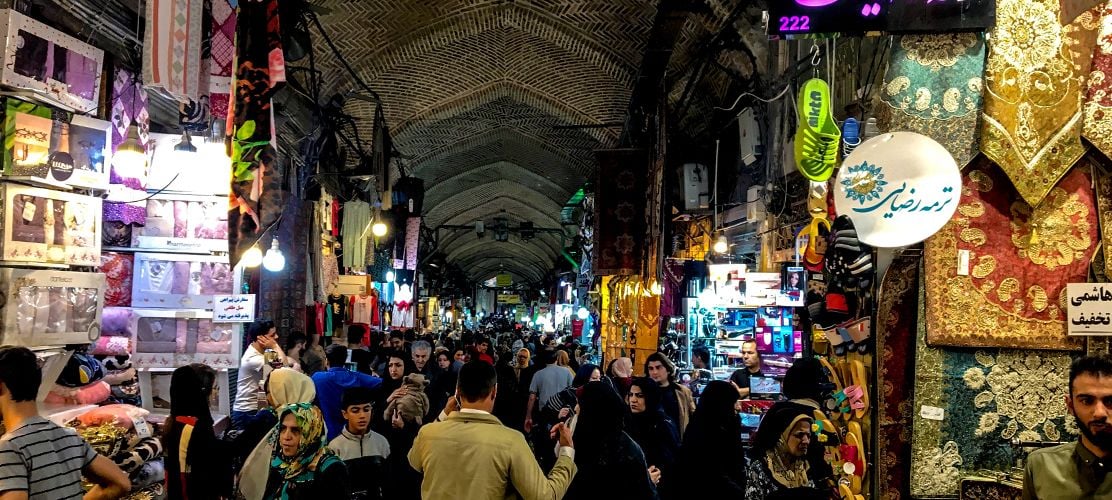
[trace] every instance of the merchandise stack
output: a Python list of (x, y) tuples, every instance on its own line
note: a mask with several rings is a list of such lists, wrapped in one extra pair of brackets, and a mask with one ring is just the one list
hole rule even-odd
[[(105, 253), (101, 257), (101, 269), (107, 280), (107, 307), (104, 311), (104, 336), (96, 343), (95, 354), (108, 357), (130, 355), (129, 364), (137, 371), (142, 395), (142, 406), (148, 410), (168, 411), (168, 390), (155, 394), (174, 368), (194, 363), (203, 363), (223, 372), (238, 367), (241, 340), (238, 324), (213, 322), (214, 296), (233, 294), (235, 277), (226, 256), (228, 231), (225, 186), (205, 180), (227, 177), (229, 164), (220, 144), (191, 143), (195, 152), (182, 147), (186, 137), (169, 134), (149, 134), (150, 161), (145, 180), (145, 193), (138, 202), (145, 208), (143, 224), (116, 224), (104, 234)], [(219, 414), (227, 415), (230, 410), (226, 385), (219, 383)], [(223, 383), (227, 376), (217, 378)]]

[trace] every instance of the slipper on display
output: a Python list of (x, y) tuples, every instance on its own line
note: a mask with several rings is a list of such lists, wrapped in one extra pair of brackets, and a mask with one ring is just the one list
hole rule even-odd
[(843, 156), (849, 156), (857, 146), (861, 144), (862, 140), (860, 136), (860, 124), (855, 118), (849, 117), (844, 122), (842, 128), (842, 148)]
[(803, 255), (805, 265), (818, 266), (818, 270), (807, 268), (813, 272), (821, 271), (827, 243), (826, 238), (830, 234), (831, 226), (831, 222), (821, 217), (815, 217), (807, 227), (802, 232), (808, 236), (808, 243)]
[(830, 179), (837, 161), (837, 155), (841, 140), (841, 131), (833, 116), (832, 103), (829, 85), (822, 79), (814, 78), (805, 82), (800, 91), (797, 105), (799, 124), (795, 137), (794, 146), (795, 160), (798, 170), (808, 179), (821, 182)]
[(854, 408), (856, 418), (863, 419), (869, 410), (869, 403), (867, 381), (867, 374), (864, 365), (861, 361), (855, 360), (850, 363), (852, 371), (852, 381), (862, 390), (861, 399), (862, 404), (861, 408)]

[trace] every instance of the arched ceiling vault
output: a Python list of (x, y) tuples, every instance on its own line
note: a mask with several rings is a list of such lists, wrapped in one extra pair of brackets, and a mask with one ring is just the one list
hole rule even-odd
[[(396, 148), (405, 156), (394, 165), (426, 182), (425, 221), (431, 228), (441, 224), (468, 225), (504, 214), (514, 225), (527, 220), (539, 227), (559, 227), (561, 205), (597, 170), (593, 150), (616, 146), (624, 117), (656, 12), (656, 3), (637, 0), (321, 0), (314, 2), (328, 10), (320, 21), (363, 80), (380, 95)], [(559, 235), (540, 233), (530, 241), (493, 242), (465, 231), (442, 234), (441, 250), (474, 278), (492, 271), (493, 261), (531, 280), (538, 280), (551, 270), (561, 251)], [(329, 54), (320, 59), (330, 92), (346, 92), (358, 86)], [(344, 109), (356, 117), (362, 138), (372, 137), (374, 105), (354, 100)]]

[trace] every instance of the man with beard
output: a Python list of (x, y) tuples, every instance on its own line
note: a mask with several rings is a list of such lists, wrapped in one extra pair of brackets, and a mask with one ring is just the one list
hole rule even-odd
[(1066, 399), (1067, 406), (1081, 433), (1080, 442), (1032, 451), (1027, 460), (1023, 489), (1023, 500), (1056, 500), (1103, 499), (1112, 498), (1112, 427), (1112, 355), (1093, 355), (1075, 360), (1070, 369), (1070, 393)]

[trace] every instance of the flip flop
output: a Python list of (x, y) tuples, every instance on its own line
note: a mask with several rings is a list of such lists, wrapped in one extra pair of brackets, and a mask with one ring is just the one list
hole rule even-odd
[(844, 121), (842, 129), (842, 149), (843, 157), (848, 157), (854, 150), (858, 146), (863, 142), (860, 136), (860, 124), (855, 118), (849, 117)]
[[(866, 472), (866, 465), (864, 444), (862, 427), (856, 422), (850, 422), (847, 428), (847, 440), (858, 448), (858, 454), (859, 460), (857, 464), (858, 469), (855, 475), (858, 479), (863, 478)], [(860, 487), (858, 487), (855, 493), (860, 493)]]
[(855, 500), (855, 496), (849, 486), (845, 484), (839, 484), (838, 486), (839, 492), (839, 496), (840, 494), (842, 500)]
[[(817, 246), (820, 238), (825, 240), (826, 236), (830, 234), (831, 226), (831, 222), (823, 217), (814, 217), (809, 225), (802, 230), (800, 234), (806, 234), (808, 238), (808, 243), (804, 253), (804, 259), (805, 267), (814, 272), (821, 272), (824, 258), (826, 250), (824, 249), (821, 254)], [(825, 235), (822, 233), (825, 228)]]
[(797, 107), (799, 123), (794, 143), (796, 166), (805, 177), (813, 181), (825, 181), (830, 178), (837, 162), (837, 155), (841, 140), (841, 132), (833, 116), (832, 103), (829, 85), (822, 79), (814, 78), (804, 83), (800, 90)]
[(870, 406), (867, 382), (868, 381), (866, 369), (864, 365), (861, 361), (855, 360), (850, 364), (852, 371), (852, 379), (857, 386), (861, 388), (862, 392), (862, 398), (863, 406), (859, 409), (855, 408), (855, 418), (862, 419), (868, 414)]

